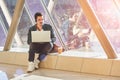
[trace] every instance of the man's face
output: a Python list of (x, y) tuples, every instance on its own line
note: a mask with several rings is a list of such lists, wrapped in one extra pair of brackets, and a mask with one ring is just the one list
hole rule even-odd
[(36, 24), (40, 26), (42, 26), (43, 22), (43, 16), (38, 16), (37, 19)]

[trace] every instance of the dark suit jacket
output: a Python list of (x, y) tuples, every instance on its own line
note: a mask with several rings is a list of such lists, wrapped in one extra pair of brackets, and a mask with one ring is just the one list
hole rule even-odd
[[(56, 40), (53, 29), (52, 28), (49, 24), (44, 24), (42, 27), (43, 30), (46, 31), (50, 31), (51, 33), (51, 38), (53, 44)], [(29, 44), (32, 42), (31, 37), (31, 31), (36, 31), (37, 29), (36, 25), (35, 25), (31, 27), (30, 28), (28, 33), (28, 37), (27, 42)], [(43, 36), (44, 36), (44, 35), (43, 34)]]

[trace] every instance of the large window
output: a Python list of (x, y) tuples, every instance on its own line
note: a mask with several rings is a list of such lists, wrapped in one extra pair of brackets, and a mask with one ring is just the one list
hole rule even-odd
[(119, 38), (120, 30), (120, 6), (119, 8), (120, 3), (119, 0), (107, 0), (103, 1), (99, 0), (89, 0), (91, 7), (94, 11), (96, 15), (99, 20), (101, 25), (102, 25), (103, 30), (106, 34), (106, 35), (110, 42), (113, 48), (118, 55), (120, 54), (120, 36)]
[[(55, 4), (55, 6), (54, 6), (51, 14), (54, 19), (54, 20), (57, 25), (57, 27), (61, 35), (65, 45), (68, 47), (69, 51), (73, 51), (73, 55), (75, 54), (82, 55), (82, 53), (84, 53), (83, 56), (85, 56), (85, 55), (89, 57), (93, 56), (95, 57), (100, 56), (98, 57), (102, 56), (106, 56), (96, 36), (94, 32), (91, 28), (91, 27), (88, 22), (86, 17), (83, 12), (82, 9), (78, 3), (77, 0), (58, 0)], [(70, 53), (72, 52), (67, 52)], [(94, 54), (91, 54), (92, 53)]]
[[(11, 49), (12, 50), (16, 51), (17, 49), (14, 48), (21, 48), (26, 50), (25, 51), (28, 51), (27, 36), (28, 30), (31, 26), (35, 24), (34, 18), (34, 14), (37, 12), (41, 12), (42, 13), (44, 17), (45, 23), (49, 23), (50, 24), (54, 27), (56, 28), (53, 28), (58, 30), (56, 31), (55, 29), (55, 34), (59, 34), (60, 35), (56, 35), (57, 39), (57, 41), (55, 42), (57, 45), (64, 46), (60, 44), (62, 44), (63, 41), (63, 43), (67, 48), (69, 50), (65, 52), (68, 53), (70, 51), (74, 51), (69, 53), (77, 54), (85, 53), (84, 57), (85, 56), (87, 55), (88, 57), (105, 56), (105, 54), (94, 32), (91, 28), (87, 19), (82, 10), (82, 9), (78, 3), (77, 0), (40, 0), (25, 0), (25, 3), (22, 15), (21, 16), (19, 24), (17, 29), (16, 34), (13, 41)], [(16, 3), (16, 1), (9, 2), (9, 0), (6, 0), (7, 7), (11, 9), (9, 10), (10, 16), (12, 16), (14, 12), (14, 8)], [(24, 50), (18, 50), (20, 51), (24, 51)], [(7, 4), (9, 3), (10, 4), (10, 5)], [(12, 5), (11, 7), (9, 6), (11, 5)], [(4, 20), (3, 17), (2, 19)], [(1, 23), (0, 26), (2, 25)], [(7, 28), (6, 31), (8, 28), (7, 26)], [(57, 37), (59, 36), (60, 38)], [(45, 2), (45, 6), (44, 4)], [(87, 54), (85, 54), (86, 52)], [(6, 17), (5, 18), (6, 20)], [(61, 41), (62, 39), (62, 42)]]

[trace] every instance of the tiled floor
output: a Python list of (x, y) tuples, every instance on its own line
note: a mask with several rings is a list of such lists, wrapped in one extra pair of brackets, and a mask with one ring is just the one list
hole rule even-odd
[[(49, 78), (54, 78), (62, 80), (120, 80), (120, 77), (105, 76), (98, 75), (88, 74), (81, 73), (71, 72), (57, 70), (47, 69), (41, 69), (37, 70), (27, 75), (36, 75)], [(5, 74), (6, 72), (6, 74), (9, 79), (8, 80), (15, 77), (16, 76), (23, 74), (26, 74), (26, 67), (23, 66), (13, 65), (4, 64), (0, 64), (0, 71), (3, 71)], [(2, 77), (1, 76), (4, 77), (0, 80), (1, 80), (5, 80), (5, 76), (2, 76), (1, 74), (3, 73), (1, 73), (0, 76), (0, 78)]]

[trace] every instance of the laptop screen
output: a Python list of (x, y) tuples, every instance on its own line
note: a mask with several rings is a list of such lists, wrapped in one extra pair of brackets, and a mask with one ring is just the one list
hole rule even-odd
[(33, 31), (31, 32), (32, 36), (31, 34), (32, 38), (32, 42), (50, 42), (51, 40), (50, 35), (50, 31)]

